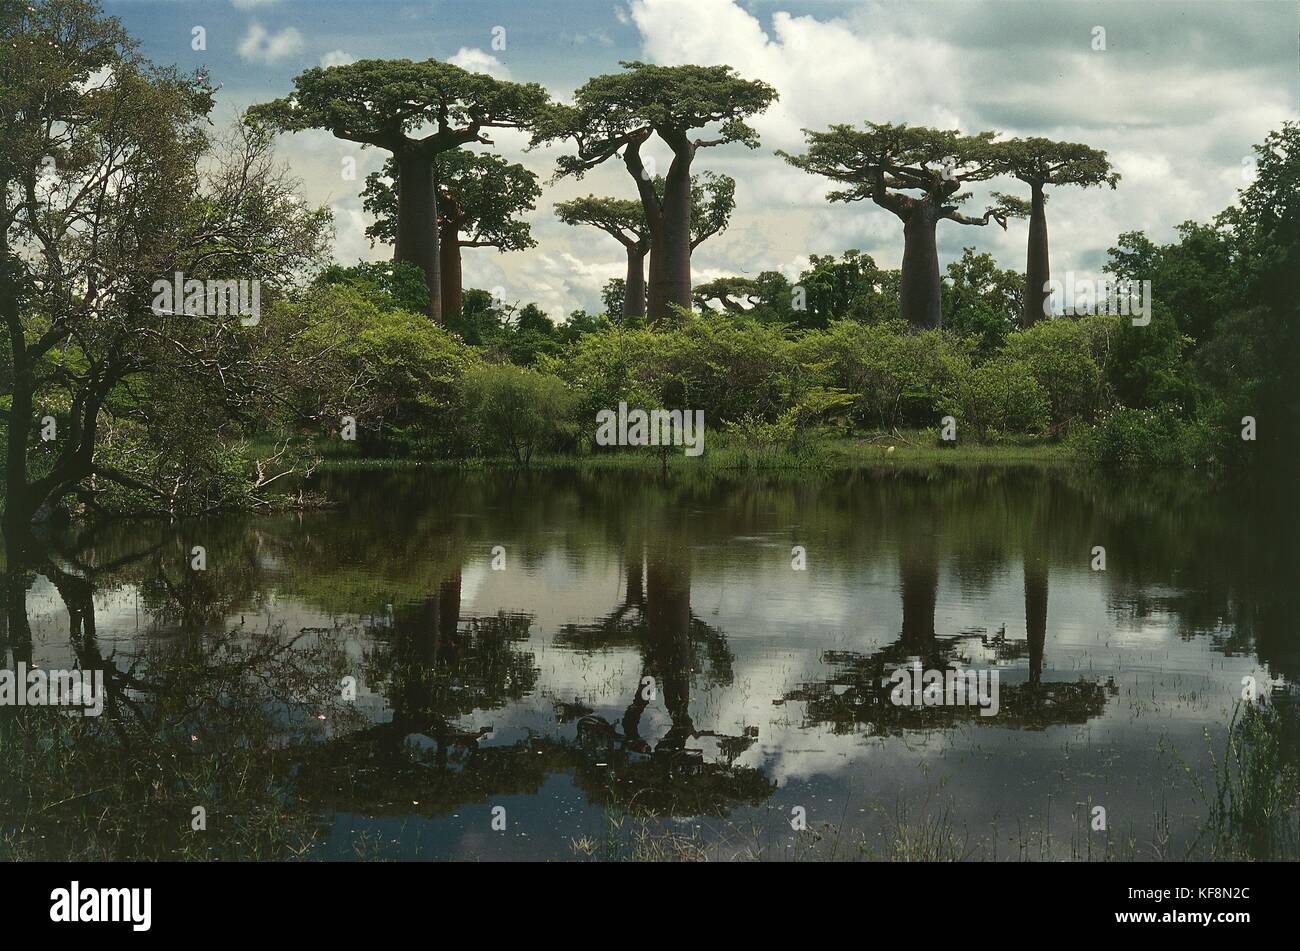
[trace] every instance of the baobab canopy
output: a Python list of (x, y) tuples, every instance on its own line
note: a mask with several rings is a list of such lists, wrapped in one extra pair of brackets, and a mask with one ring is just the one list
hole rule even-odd
[[(757, 132), (744, 120), (768, 107), (778, 97), (775, 89), (761, 81), (740, 78), (730, 66), (661, 66), (624, 61), (625, 72), (594, 77), (576, 91), (573, 106), (557, 105), (545, 109), (534, 130), (533, 145), (569, 138), (576, 144), (576, 154), (561, 156), (557, 163), (557, 176), (578, 176), (620, 153), (637, 186), (651, 240), (649, 294), (649, 315), (652, 321), (667, 317), (671, 307), (691, 308), (690, 256), (692, 244), (691, 164), (698, 149), (737, 142), (754, 149), (758, 146)], [(651, 135), (657, 135), (672, 151), (673, 157), (661, 191), (654, 186), (655, 170), (647, 167), (640, 150)], [(697, 138), (690, 137), (694, 129), (711, 130)]]
[(348, 65), (308, 69), (296, 77), (292, 95), (251, 108), (249, 118), (281, 130), (326, 129), (339, 138), (385, 149), (393, 154), (400, 182), (394, 260), (415, 264), (425, 273), (430, 295), (429, 316), (441, 319), (441, 292), (436, 184), (432, 159), (440, 154), (474, 142), (490, 144), (489, 131), (495, 128), (520, 128), (529, 123), (550, 98), (541, 85), (507, 82), (431, 59), (419, 62), (404, 60), (363, 60)]
[(996, 144), (1000, 173), (1019, 180), (1031, 186), (1031, 199), (1026, 203), (1029, 226), (1024, 307), (1022, 326), (1029, 326), (1044, 315), (1049, 294), (1046, 289), (1050, 279), (1049, 247), (1045, 211), (1045, 185), (1075, 185), (1086, 187), (1105, 184), (1114, 189), (1121, 177), (1111, 169), (1106, 152), (1078, 143), (1060, 142), (1040, 137), (1010, 139)]
[(1003, 200), (991, 206), (979, 218), (961, 214), (959, 207), (970, 195), (961, 191), (964, 183), (985, 181), (1000, 173), (1000, 156), (991, 131), (966, 136), (957, 131), (867, 122), (861, 129), (838, 123), (824, 132), (804, 130), (808, 145), (806, 154), (797, 156), (781, 153), (789, 163), (847, 186), (829, 193), (832, 202), (869, 200), (903, 220), (905, 235), (900, 308), (903, 315), (913, 327), (938, 327), (941, 323), (940, 281), (934, 229), (941, 219), (968, 225), (985, 225), (993, 219), (1005, 230), (1007, 218), (1017, 214), (1020, 209)]
[[(440, 270), (444, 316), (449, 318), (461, 311), (463, 302), (461, 248), (492, 247), (504, 252), (535, 247), (530, 225), (520, 216), (533, 209), (541, 191), (536, 175), (519, 163), (510, 163), (493, 152), (452, 149), (434, 159), (437, 184)], [(394, 243), (397, 233), (399, 178), (396, 161), (390, 158), (381, 171), (368, 175), (363, 196), (365, 210), (376, 216), (376, 221), (365, 231), (371, 239)]]

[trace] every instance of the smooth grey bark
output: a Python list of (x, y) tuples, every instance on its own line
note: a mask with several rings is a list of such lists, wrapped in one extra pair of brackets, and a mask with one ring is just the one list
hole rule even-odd
[(683, 136), (663, 136), (673, 149), (674, 157), (667, 174), (662, 199), (655, 191), (652, 178), (643, 166), (639, 152), (643, 138), (629, 142), (624, 151), (624, 163), (636, 181), (650, 238), (647, 316), (651, 325), (671, 316), (671, 307), (675, 305), (689, 310), (692, 305), (691, 264), (691, 227), (692, 205), (690, 182), (690, 170), (696, 147)]
[(625, 292), (623, 304), (623, 317), (625, 322), (631, 319), (637, 319), (645, 317), (646, 305), (645, 260), (648, 250), (648, 246), (641, 244), (630, 244), (626, 247), (627, 257), (627, 268), (625, 282)]
[(936, 329), (942, 326), (941, 287), (936, 241), (936, 227), (940, 216), (938, 208), (931, 201), (919, 201), (914, 203), (904, 222), (905, 245), (901, 271), (900, 312), (910, 327), (917, 329)]
[(1032, 191), (1028, 238), (1024, 312), (1022, 328), (1027, 328), (1047, 315), (1044, 309), (1046, 303), (1050, 298), (1050, 293), (1044, 289), (1050, 280), (1049, 248), (1043, 187), (1042, 183), (1031, 183)]
[(457, 315), (461, 312), (463, 305), (463, 287), (460, 233), (456, 225), (448, 223), (444, 225), (439, 238), (441, 309), (443, 316)]
[(394, 257), (394, 262), (414, 264), (424, 272), (430, 300), (426, 314), (436, 322), (442, 321), (442, 304), (437, 206), (437, 192), (434, 166), (423, 149), (408, 147), (394, 153), (398, 169), (398, 208)]

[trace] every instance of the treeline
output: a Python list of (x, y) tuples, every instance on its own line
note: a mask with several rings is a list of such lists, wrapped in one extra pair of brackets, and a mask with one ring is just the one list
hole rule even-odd
[[(619, 405), (703, 410), (711, 432), (729, 432), (740, 441), (798, 450), (820, 435), (870, 430), (933, 429), (948, 415), (956, 421), (959, 442), (1028, 437), (1070, 441), (1094, 461), (1121, 466), (1286, 463), (1294, 459), (1300, 358), (1292, 266), (1300, 253), (1294, 185), (1300, 165), (1300, 127), (1288, 124), (1258, 147), (1257, 175), (1236, 204), (1207, 224), (1185, 223), (1173, 243), (1158, 246), (1139, 232), (1120, 235), (1104, 266), (1112, 279), (1152, 281), (1151, 322), (1111, 314), (1024, 321), (1024, 278), (971, 249), (949, 265), (941, 285), (942, 327), (918, 332), (902, 316), (900, 270), (881, 269), (868, 254), (815, 257), (795, 282), (775, 272), (712, 281), (694, 288), (696, 308), (653, 323), (624, 312), (621, 281), (606, 286), (604, 314), (575, 313), (555, 324), (534, 305), (506, 306), (473, 289), (446, 329), (416, 324), (441, 359), (426, 378), (440, 380), (438, 400), (418, 402), (429, 388), (391, 389), (368, 420), (362, 451), (379, 455), (503, 456), (526, 462), (535, 451), (594, 452), (595, 412)], [(312, 295), (349, 293), (380, 312), (423, 311), (419, 275), (389, 264), (330, 270)], [(286, 328), (331, 310), (302, 302), (276, 320)], [(383, 390), (378, 364), (358, 350), (351, 355)]]
[[(628, 403), (703, 411), (711, 434), (796, 449), (823, 432), (932, 426), (952, 415), (961, 440), (1022, 436), (1079, 439), (1096, 459), (1127, 465), (1290, 460), (1300, 442), (1298, 295), (1300, 127), (1288, 123), (1259, 146), (1256, 175), (1235, 206), (1162, 247), (1137, 234), (1119, 236), (1106, 268), (1118, 278), (1152, 281), (1152, 322), (1140, 327), (1116, 318), (1039, 320), (1047, 264), (1045, 197), (1057, 185), (1115, 185), (1104, 154), (1078, 144), (877, 124), (809, 132), (806, 152), (786, 159), (839, 185), (831, 200), (868, 200), (895, 213), (903, 227), (901, 268), (881, 269), (865, 254), (818, 258), (791, 284), (775, 272), (692, 285), (690, 252), (725, 227), (735, 203), (735, 182), (693, 167), (700, 149), (759, 143), (747, 120), (769, 106), (777, 92), (726, 67), (626, 65), (622, 72), (588, 80), (568, 105), (553, 104), (539, 85), (506, 83), (443, 63), (373, 60), (301, 73), (290, 96), (254, 109), (248, 121), (215, 133), (211, 81), (146, 61), (118, 23), (91, 0), (0, 0), (0, 445), (5, 458), (5, 539), (27, 536), (32, 523), (67, 510), (166, 516), (275, 504), (278, 491), (313, 471), (321, 441), (350, 431), (364, 453), (529, 459), (538, 451), (590, 451), (595, 410)], [(463, 248), (522, 249), (533, 240), (519, 218), (542, 194), (528, 171), (479, 149), (497, 128), (527, 129), (534, 144), (564, 143), (556, 174), (576, 177), (607, 161), (621, 161), (629, 176), (628, 195), (573, 201), (556, 210), (563, 221), (604, 229), (628, 248), (628, 268), (598, 316), (579, 312), (558, 325), (535, 307), (459, 286)], [(377, 241), (393, 241), (393, 262), (345, 267), (329, 264), (329, 211), (311, 207), (275, 155), (271, 130), (319, 129), (390, 152), (393, 162), (365, 186)], [(1026, 278), (972, 252), (940, 269), (934, 243), (939, 222), (982, 225), (1030, 216)], [(978, 217), (960, 212), (967, 184), (1000, 179), (1023, 184), (1029, 196), (1000, 196)], [(207, 291), (209, 306), (159, 305), (154, 286), (178, 275)], [(214, 285), (257, 285), (257, 314), (210, 307)], [(660, 176), (640, 150), (656, 136), (674, 156)]]

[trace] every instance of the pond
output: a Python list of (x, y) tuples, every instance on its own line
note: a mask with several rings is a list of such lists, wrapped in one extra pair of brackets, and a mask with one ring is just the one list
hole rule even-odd
[[(47, 561), (9, 565), (2, 645), (7, 666), (107, 668), (109, 703), (93, 728), (102, 740), (115, 719), (155, 739), (159, 758), (175, 743), (221, 751), (206, 766), (220, 774), (237, 744), (272, 756), (280, 812), (310, 833), (294, 854), (323, 859), (831, 858), (1168, 859), (1192, 854), (1202, 840), (1225, 734), (1244, 691), (1284, 697), (1299, 672), (1297, 514), (1287, 487), (1215, 485), (1204, 475), (1103, 477), (1054, 466), (764, 474), (550, 471), (534, 472), (366, 471), (324, 476), (319, 487), (343, 504), (329, 510), (172, 523), (117, 523), (52, 539)], [(174, 799), (108, 799), (90, 788), (82, 816), (113, 830), (107, 857), (129, 853), (130, 832), (189, 822)], [(996, 688), (996, 704), (898, 702), (896, 671), (976, 672)], [(239, 784), (217, 774), (186, 790), (214, 823), (241, 814)], [(270, 716), (272, 728), (235, 741), (238, 704)], [(12, 763), (0, 786), (20, 782)]]

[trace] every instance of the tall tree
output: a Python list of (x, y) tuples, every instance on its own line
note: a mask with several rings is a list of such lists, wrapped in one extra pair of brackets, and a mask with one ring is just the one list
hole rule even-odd
[(1045, 315), (1049, 297), (1050, 268), (1047, 224), (1045, 215), (1046, 187), (1057, 185), (1078, 185), (1086, 188), (1103, 184), (1115, 188), (1121, 176), (1112, 171), (1106, 152), (1078, 143), (1059, 142), (1039, 137), (1013, 139), (996, 144), (994, 148), (999, 157), (999, 172), (1030, 185), (1031, 196), (1028, 208), (1029, 228), (1022, 325), (1026, 328)]
[(805, 130), (808, 152), (800, 157), (778, 152), (793, 165), (849, 186), (829, 193), (829, 200), (846, 202), (868, 200), (896, 215), (903, 222), (905, 241), (901, 278), (900, 311), (913, 329), (932, 329), (942, 325), (941, 285), (936, 242), (936, 225), (943, 220), (982, 226), (994, 219), (1005, 231), (1007, 217), (1018, 212), (1004, 199), (986, 210), (981, 217), (967, 217), (958, 208), (969, 195), (962, 192), (963, 184), (987, 180), (997, 174), (999, 169), (990, 131), (967, 137), (956, 131), (867, 122), (862, 130), (840, 123), (823, 132)]
[[(435, 177), (438, 182), (438, 208), (440, 275), (443, 313), (451, 320), (463, 307), (462, 248), (490, 247), (506, 253), (536, 246), (529, 225), (518, 216), (532, 210), (541, 193), (536, 175), (519, 163), (511, 163), (492, 153), (456, 149), (441, 154), (435, 161)], [(396, 243), (399, 195), (397, 162), (389, 158), (382, 171), (369, 174), (363, 194), (365, 209), (377, 217), (366, 233), (373, 240)]]
[[(590, 195), (556, 205), (557, 216), (566, 224), (594, 226), (611, 235), (624, 246), (627, 256), (627, 269), (624, 281), (621, 319), (639, 320), (645, 316), (646, 299), (644, 259), (650, 249), (651, 235), (642, 202)], [(705, 172), (692, 178), (691, 191), (692, 208), (699, 211), (692, 214), (690, 250), (727, 227), (734, 204), (735, 181), (729, 175)], [(666, 178), (657, 175), (654, 182), (656, 192), (661, 198), (666, 188)]]
[[(579, 176), (621, 152), (626, 169), (636, 183), (650, 237), (648, 308), (652, 323), (669, 315), (671, 306), (691, 307), (692, 193), (690, 168), (699, 149), (737, 142), (754, 149), (758, 146), (757, 132), (744, 121), (767, 108), (777, 97), (776, 91), (764, 82), (739, 78), (731, 67), (686, 65), (665, 67), (625, 61), (625, 73), (596, 76), (576, 91), (574, 104), (552, 106), (535, 128), (533, 145), (571, 138), (578, 154), (560, 157), (557, 174)], [(653, 134), (666, 144), (673, 154), (661, 194), (654, 184), (654, 173), (642, 155), (642, 149)], [(715, 129), (708, 137), (693, 137), (694, 130)]]
[(507, 82), (431, 59), (420, 62), (405, 60), (364, 60), (341, 66), (308, 69), (294, 78), (295, 90), (290, 96), (253, 107), (251, 117), (283, 132), (325, 128), (337, 137), (392, 152), (399, 183), (393, 259), (418, 265), (426, 276), (430, 294), (429, 317), (442, 320), (437, 191), (434, 158), (470, 143), (492, 144), (488, 129), (526, 127), (550, 99), (541, 85)]
[[(8, 338), (0, 362), (8, 398), (0, 410), (6, 429), (5, 541), (22, 546), (36, 515), (71, 494), (93, 511), (109, 485), (136, 494), (151, 513), (176, 512), (201, 495), (198, 506), (219, 505), (228, 459), (219, 439), (276, 400), (276, 388), (257, 376), (256, 332), (244, 326), (226, 297), (216, 308), (212, 286), (245, 280), (269, 295), (322, 256), (329, 213), (307, 208), (270, 157), (270, 139), (245, 128), (214, 151), (207, 133), (212, 96), (206, 81), (140, 60), (117, 22), (84, 0), (0, 1), (0, 140), (0, 315)], [(155, 283), (170, 284), (178, 270), (186, 279), (185, 300), (160, 306)], [(203, 288), (191, 299), (190, 281)]]
[(590, 195), (554, 205), (556, 213), (560, 221), (570, 225), (586, 225), (597, 227), (617, 240), (625, 249), (627, 262), (623, 287), (621, 319), (635, 323), (644, 317), (646, 300), (644, 260), (650, 248), (650, 239), (642, 206), (639, 201), (602, 196)]

